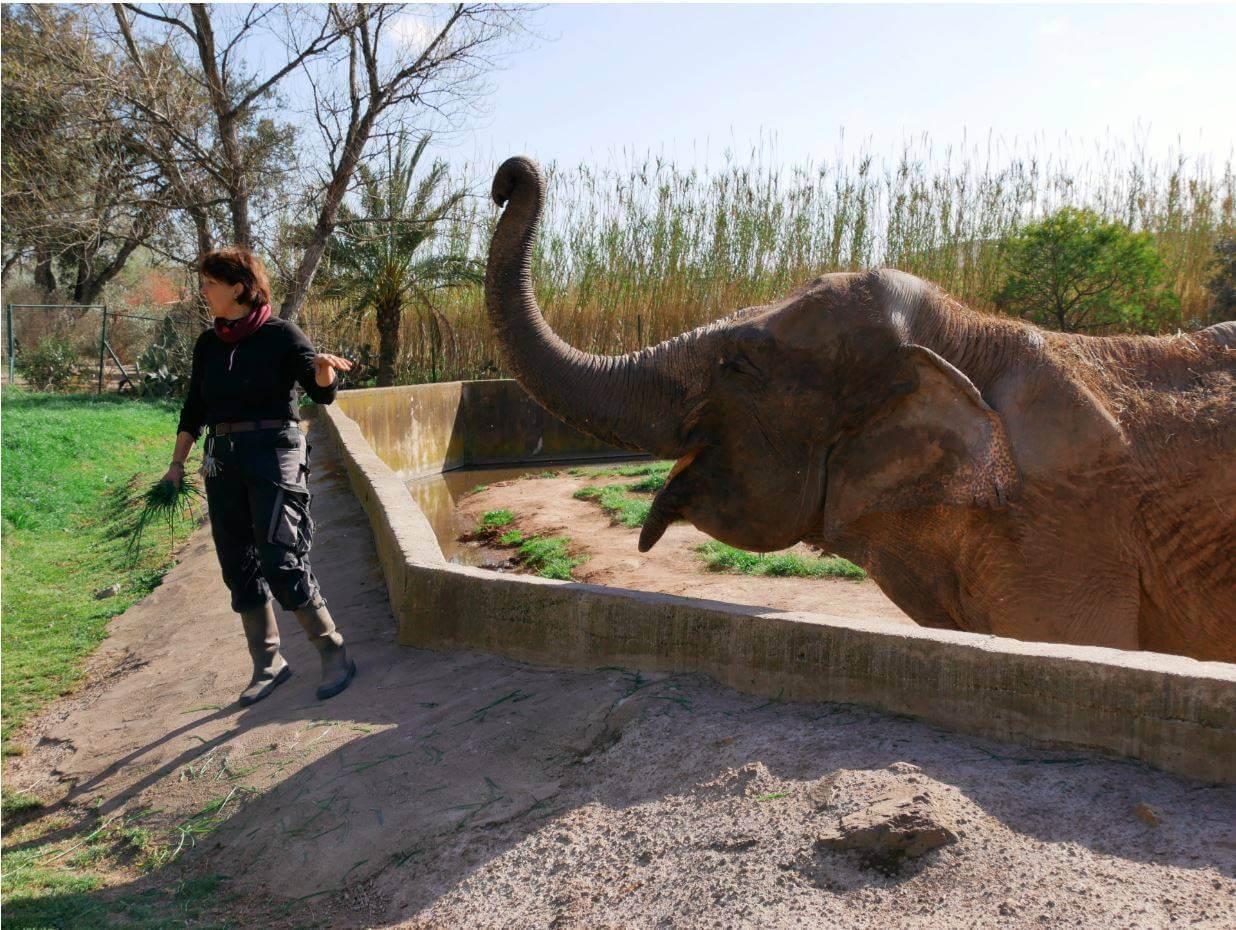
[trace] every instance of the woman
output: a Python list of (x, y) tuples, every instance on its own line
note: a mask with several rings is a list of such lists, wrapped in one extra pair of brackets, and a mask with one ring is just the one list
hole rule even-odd
[(280, 640), (270, 596), (295, 615), (321, 656), (321, 678), (316, 697), (329, 698), (345, 689), (356, 673), (307, 560), (313, 526), (308, 485), (310, 447), (300, 427), (294, 388), (297, 382), (317, 404), (331, 404), (337, 392), (336, 371), (347, 372), (352, 363), (338, 356), (316, 352), (304, 332), (293, 323), (271, 315), (269, 282), (262, 262), (246, 248), (225, 248), (209, 253), (200, 260), (201, 294), (214, 316), (214, 328), (204, 331), (195, 342), (189, 390), (180, 415), (174, 455), (166, 478), (179, 487), (189, 451), (206, 427), (203, 470), (213, 540), (233, 610), (240, 614), (253, 665), (253, 678), (238, 700), (245, 706), (265, 698), (292, 673), (279, 651)]

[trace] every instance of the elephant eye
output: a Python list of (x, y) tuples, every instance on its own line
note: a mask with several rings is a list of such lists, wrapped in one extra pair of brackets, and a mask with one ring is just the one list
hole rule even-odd
[(758, 378), (762, 377), (762, 372), (745, 356), (740, 354), (723, 362), (722, 365), (723, 370), (750, 378)]

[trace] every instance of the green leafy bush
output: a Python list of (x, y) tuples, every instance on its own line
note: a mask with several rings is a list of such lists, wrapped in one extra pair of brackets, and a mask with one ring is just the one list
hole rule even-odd
[(20, 353), (16, 356), (15, 367), (30, 386), (39, 390), (64, 390), (69, 386), (77, 372), (77, 352), (72, 342), (63, 336), (49, 335), (36, 344), (33, 348)]
[(1149, 232), (1135, 233), (1121, 223), (1105, 221), (1096, 213), (1069, 207), (1023, 229), (1003, 245), (1008, 274), (994, 298), (998, 308), (1050, 328), (1066, 332), (1127, 331), (1152, 332), (1176, 329), (1180, 325), (1179, 300), (1168, 285), (1166, 271)]
[(1215, 242), (1214, 256), (1211, 262), (1212, 275), (1207, 284), (1207, 288), (1213, 300), (1212, 318), (1216, 322), (1236, 318), (1236, 235), (1229, 235)]

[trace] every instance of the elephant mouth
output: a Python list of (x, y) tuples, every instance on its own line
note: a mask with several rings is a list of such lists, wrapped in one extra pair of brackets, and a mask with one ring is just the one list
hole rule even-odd
[(638, 550), (642, 553), (649, 551), (663, 536), (670, 524), (681, 518), (688, 499), (689, 479), (683, 474), (705, 447), (700, 447), (688, 453), (676, 462), (669, 474), (664, 485), (654, 498), (648, 515), (645, 519), (638, 542)]
[[(658, 543), (672, 523), (683, 518), (697, 483), (688, 469), (708, 446), (701, 446), (679, 459), (669, 473), (665, 484), (655, 497), (642, 527), (638, 543), (638, 552), (647, 552)], [(836, 444), (827, 446), (820, 467), (820, 479), (818, 495), (813, 501), (806, 492), (803, 496), (803, 511), (798, 514), (800, 533), (788, 546), (812, 536), (819, 527), (828, 498), (829, 463)], [(813, 513), (805, 512), (809, 507)]]

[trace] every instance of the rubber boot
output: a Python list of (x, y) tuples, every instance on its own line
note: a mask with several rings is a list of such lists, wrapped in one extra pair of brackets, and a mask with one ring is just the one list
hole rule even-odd
[(241, 612), (241, 619), (253, 664), (253, 676), (248, 686), (238, 698), (241, 705), (250, 705), (266, 697), (279, 685), (291, 676), (291, 668), (279, 652), (280, 640), (274, 612), (268, 600), (263, 606)]
[(320, 600), (311, 602), (293, 611), (308, 637), (319, 652), (321, 660), (321, 680), (316, 692), (317, 699), (326, 699), (334, 696), (346, 688), (356, 673), (356, 663), (348, 658), (342, 636), (337, 631), (333, 620), (324, 602)]

